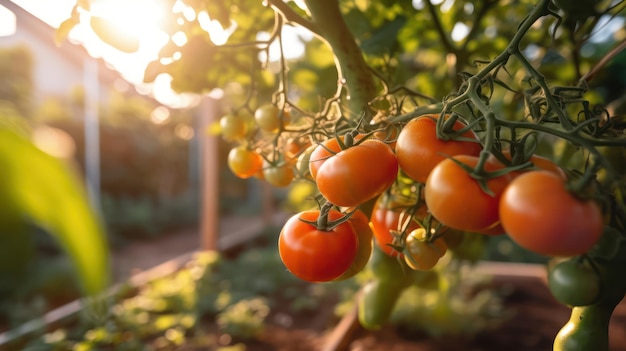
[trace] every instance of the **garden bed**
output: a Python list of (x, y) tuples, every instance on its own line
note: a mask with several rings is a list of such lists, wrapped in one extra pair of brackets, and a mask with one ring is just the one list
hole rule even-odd
[[(473, 271), (473, 275), (489, 277), (476, 288), (488, 290), (499, 296), (505, 315), (501, 322), (470, 337), (459, 338), (445, 337), (435, 339), (422, 332), (389, 325), (377, 331), (367, 331), (360, 327), (354, 307), (345, 308), (346, 314), (340, 319), (336, 313), (337, 303), (345, 299), (345, 289), (356, 289), (357, 285), (349, 282), (344, 285), (332, 284), (307, 284), (291, 278), (272, 256), (272, 246), (255, 259), (254, 249), (241, 254), (244, 259), (237, 265), (228, 268), (231, 277), (236, 272), (244, 272), (243, 266), (258, 270), (247, 281), (238, 283), (232, 280), (230, 284), (248, 287), (253, 285), (258, 292), (268, 288), (263, 295), (267, 300), (260, 306), (271, 306), (260, 324), (258, 319), (252, 322), (231, 313), (226, 324), (220, 321), (219, 313), (204, 314), (192, 327), (182, 321), (147, 332), (129, 334), (121, 324), (107, 336), (112, 338), (130, 335), (141, 345), (147, 345), (149, 350), (196, 351), (204, 350), (255, 351), (285, 350), (318, 351), (362, 350), (381, 351), (405, 350), (410, 351), (510, 350), (552, 350), (552, 339), (569, 318), (569, 309), (557, 303), (546, 287), (543, 266), (487, 262), (480, 263)], [(190, 277), (176, 278), (182, 268), (188, 268), (192, 253), (159, 265), (160, 275), (154, 270), (148, 271), (131, 279), (139, 294), (151, 298), (143, 304), (165, 303), (172, 307), (162, 310), (145, 311), (131, 306), (126, 316), (132, 316), (148, 312), (152, 318), (184, 319), (187, 314), (197, 309), (197, 305), (187, 305), (179, 311), (181, 298), (168, 291), (168, 286), (183, 286), (189, 282)], [(622, 303), (616, 310), (611, 325), (611, 351), (626, 351), (626, 303)], [(248, 333), (244, 328), (255, 328), (262, 324), (255, 337), (247, 338), (236, 336)], [(283, 284), (281, 289), (259, 286), (267, 279), (274, 279), (271, 284)], [(175, 293), (190, 297), (197, 286)], [(0, 350), (24, 350), (23, 345), (12, 348), (9, 343)], [(59, 343), (54, 348), (47, 346), (36, 350), (62, 350)], [(74, 314), (82, 307), (79, 303), (70, 304)], [(171, 276), (166, 284), (157, 283), (164, 275)], [(116, 349), (116, 344), (97, 348), (103, 350)], [(48, 328), (52, 333), (41, 339), (54, 339), (54, 329)], [(142, 292), (143, 286), (161, 286)], [(155, 298), (154, 291), (161, 291), (162, 297)], [(116, 322), (124, 321), (127, 317), (117, 317)], [(38, 344), (30, 342), (31, 349)], [(233, 331), (232, 326), (242, 329)], [(272, 278), (272, 271), (278, 275)], [(154, 326), (160, 325), (150, 320)]]

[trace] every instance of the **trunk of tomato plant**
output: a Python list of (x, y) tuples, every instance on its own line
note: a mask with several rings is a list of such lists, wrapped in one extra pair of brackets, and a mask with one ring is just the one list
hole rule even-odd
[(353, 120), (363, 117), (367, 124), (371, 118), (367, 112), (368, 104), (377, 94), (373, 75), (365, 61), (363, 54), (342, 15), (337, 0), (305, 0), (307, 7), (323, 38), (330, 46), (334, 54), (338, 72), (339, 84), (343, 84), (346, 90), (348, 117)]

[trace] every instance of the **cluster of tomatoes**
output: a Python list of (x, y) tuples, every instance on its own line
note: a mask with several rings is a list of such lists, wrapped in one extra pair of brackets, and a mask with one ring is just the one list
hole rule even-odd
[[(286, 186), (297, 176), (314, 182), (324, 200), (321, 208), (296, 214), (284, 225), (279, 238), (279, 253), (286, 267), (295, 275), (307, 281), (321, 282), (348, 278), (360, 271), (369, 260), (373, 242), (387, 255), (403, 258), (407, 265), (416, 270), (430, 270), (447, 251), (452, 233), (467, 232), (489, 235), (507, 234), (522, 247), (546, 256), (573, 256), (585, 253), (599, 240), (604, 228), (602, 210), (596, 201), (579, 198), (569, 191), (566, 172), (548, 159), (535, 155), (517, 155), (510, 149), (493, 152), (484, 150), (477, 134), (459, 119), (448, 116), (442, 121), (433, 114), (420, 116), (401, 126), (391, 125), (387, 129), (366, 133), (351, 130), (341, 136), (331, 137), (316, 144), (308, 145), (301, 142), (291, 150), (289, 142), (281, 143), (282, 150), (266, 157), (244, 145), (236, 147), (229, 153), (228, 162), (233, 173), (243, 178), (254, 176), (261, 178), (276, 186)], [(268, 104), (255, 112), (256, 127), (273, 134), (289, 123), (289, 115)], [(245, 136), (245, 126), (234, 133), (223, 118), (222, 123), (223, 133), (226, 137)]]

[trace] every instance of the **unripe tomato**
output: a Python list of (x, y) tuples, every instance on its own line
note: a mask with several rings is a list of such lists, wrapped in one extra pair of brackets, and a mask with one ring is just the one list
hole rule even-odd
[(319, 169), (315, 179), (320, 193), (331, 203), (340, 206), (355, 207), (379, 195), (393, 184), (396, 178), (398, 170), (397, 160), (391, 149), (381, 141), (371, 139), (341, 151), (324, 162)]
[(228, 166), (235, 175), (240, 178), (245, 179), (250, 177), (261, 171), (263, 163), (263, 158), (257, 153), (243, 146), (239, 146), (230, 150), (227, 160)]
[(577, 259), (569, 259), (560, 262), (551, 267), (548, 273), (548, 286), (553, 296), (560, 302), (569, 306), (583, 306), (592, 304), (599, 298), (601, 290), (601, 280), (599, 274), (595, 271), (590, 266), (576, 260)]
[(285, 162), (281, 162), (277, 164), (272, 164), (266, 160), (264, 160), (263, 167), (263, 179), (273, 186), (278, 187), (285, 187), (291, 184), (295, 176), (294, 172), (293, 167), (291, 163)]
[[(456, 162), (460, 162), (472, 168), (477, 165), (480, 158), (466, 155), (459, 155), (451, 159), (446, 159), (438, 164), (433, 170), (427, 179), (424, 190), (426, 204), (433, 216), (443, 224), (456, 229), (467, 231), (480, 231), (498, 224), (499, 219), (498, 210), (500, 196), (510, 182), (510, 176), (506, 174), (486, 180), (485, 185), (493, 194), (486, 193), (481, 187), (478, 181)], [(486, 171), (491, 172), (504, 168), (501, 164), (488, 160), (484, 165)]]
[(369, 220), (363, 212), (357, 209), (352, 215), (349, 221), (352, 225), (357, 235), (359, 241), (357, 254), (349, 269), (335, 280), (344, 280), (352, 277), (361, 271), (365, 267), (369, 260), (372, 253), (372, 238), (373, 236), (371, 228), (369, 226)]
[(229, 141), (234, 141), (242, 139), (246, 136), (247, 131), (247, 127), (245, 119), (238, 115), (234, 114), (227, 114), (220, 119), (221, 135), (222, 133), (223, 138)]
[[(321, 214), (319, 210), (301, 212), (291, 217), (284, 225), (279, 235), (278, 244), (279, 254), (283, 263), (290, 272), (301, 279), (311, 282), (327, 282), (335, 279), (345, 272), (353, 263), (358, 251), (358, 238), (353, 226), (349, 221), (341, 223), (330, 230), (320, 229), (305, 221), (316, 222)], [(328, 221), (334, 221), (345, 216), (338, 211), (332, 210), (328, 214)]]
[(310, 156), (309, 161), (309, 170), (311, 175), (313, 179), (315, 179), (318, 171), (322, 164), (326, 162), (330, 157), (338, 153), (342, 150), (337, 138), (330, 138), (315, 147)]
[(266, 104), (259, 107), (255, 112), (254, 117), (257, 124), (261, 129), (270, 132), (275, 132), (280, 128), (281, 124), (284, 126), (289, 124), (289, 113), (285, 111), (281, 111), (279, 108), (272, 104)]
[(418, 228), (409, 233), (406, 238), (406, 245), (404, 253), (404, 258), (407, 265), (414, 270), (427, 270), (432, 269), (446, 252), (447, 251), (447, 247), (444, 241), (440, 238), (437, 239), (432, 242), (425, 241), (426, 230), (422, 228)]
[(310, 171), (310, 160), (313, 152), (319, 145), (311, 145), (303, 152), (299, 154), (296, 164), (296, 169), (299, 176), (306, 179), (313, 180), (314, 179)]
[[(480, 154), (482, 147), (477, 136), (473, 131), (469, 130), (461, 135), (462, 138), (476, 141), (458, 140), (442, 140), (437, 138), (436, 127), (438, 115), (433, 114), (421, 116), (407, 123), (398, 136), (395, 149), (400, 169), (402, 169), (409, 177), (418, 182), (425, 183), (430, 173), (436, 165), (448, 157), (459, 155), (470, 155), (477, 156)], [(467, 126), (457, 120), (452, 129), (459, 130)]]
[(575, 197), (566, 189), (563, 179), (554, 173), (547, 171), (532, 171), (521, 175), (513, 180), (502, 196), (499, 207), (499, 212), (502, 225), (509, 236), (522, 247), (539, 254), (550, 256), (573, 256), (585, 253), (597, 242), (603, 231), (603, 219), (601, 210), (596, 202), (589, 200), (582, 200)]

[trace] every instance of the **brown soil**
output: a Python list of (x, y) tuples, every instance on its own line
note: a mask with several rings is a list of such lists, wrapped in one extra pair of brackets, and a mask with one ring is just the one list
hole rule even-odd
[[(458, 340), (445, 338), (438, 340), (429, 339), (425, 334), (415, 333), (408, 334), (391, 326), (374, 332), (364, 330), (353, 320), (340, 321), (333, 314), (334, 302), (330, 301), (322, 308), (314, 312), (290, 315), (285, 311), (277, 311), (270, 316), (264, 332), (257, 340), (245, 343), (247, 351), (337, 351), (341, 350), (360, 351), (487, 351), (495, 350), (520, 351), (552, 351), (552, 342), (556, 334), (569, 318), (569, 309), (556, 302), (542, 280), (536, 275), (532, 277), (499, 275), (492, 283), (493, 289), (506, 289), (511, 292), (505, 296), (505, 305), (511, 317), (495, 329), (483, 332), (470, 339)], [(196, 230), (188, 230), (169, 236), (150, 244), (132, 245), (115, 254), (114, 262), (115, 272), (118, 279), (148, 268), (198, 248), (199, 238)], [(610, 328), (610, 351), (626, 351), (626, 302), (622, 302), (615, 311)], [(233, 220), (223, 224), (221, 231), (226, 232), (241, 225), (241, 221)], [(214, 335), (216, 344), (229, 345), (237, 344), (237, 340), (219, 339), (220, 335)], [(180, 349), (187, 351), (199, 351), (207, 348), (187, 345)], [(344, 330), (336, 330), (340, 322), (350, 326)], [(337, 336), (347, 335), (343, 340)]]
[[(258, 351), (499, 351), (551, 351), (554, 337), (562, 326), (569, 318), (569, 309), (557, 303), (550, 294), (543, 281), (536, 278), (512, 277), (496, 277), (490, 287), (510, 291), (505, 300), (505, 305), (510, 313), (510, 318), (496, 328), (481, 333), (470, 339), (457, 339), (445, 338), (434, 340), (421, 333), (408, 334), (396, 328), (390, 326), (374, 332), (362, 329), (354, 319), (337, 320), (333, 315), (334, 300), (329, 300), (324, 306), (313, 313), (293, 315), (280, 311), (271, 315), (263, 333), (257, 340), (246, 342), (224, 338), (214, 331), (207, 331), (211, 336), (211, 349), (221, 346), (244, 344), (246, 349), (233, 348), (233, 350)], [(615, 311), (610, 327), (610, 351), (626, 351), (626, 300)], [(200, 351), (207, 350), (206, 343), (201, 347), (189, 345), (183, 346), (179, 351)], [(350, 326), (344, 329), (346, 321)]]

